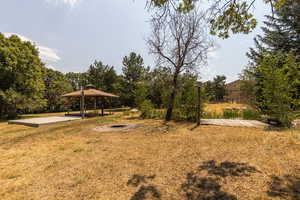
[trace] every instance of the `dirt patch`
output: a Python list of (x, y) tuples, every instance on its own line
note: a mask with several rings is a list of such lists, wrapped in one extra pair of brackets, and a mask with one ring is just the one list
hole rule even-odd
[(95, 127), (93, 130), (99, 132), (115, 132), (124, 131), (128, 131), (139, 128), (143, 126), (142, 124), (134, 123), (123, 123), (121, 124), (112, 124), (100, 126)]

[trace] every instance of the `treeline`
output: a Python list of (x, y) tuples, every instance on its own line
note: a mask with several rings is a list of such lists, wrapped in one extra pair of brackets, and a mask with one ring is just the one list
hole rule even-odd
[(242, 90), (251, 105), (257, 108), (263, 114), (267, 116), (281, 125), (289, 127), (292, 125), (292, 121), (299, 116), (300, 106), (300, 17), (299, 13), (300, 7), (300, 1), (286, 0), (282, 6), (274, 9), (274, 15), (268, 16), (264, 23), (265, 25), (262, 29), (264, 34), (260, 35), (255, 38), (255, 48), (251, 48), (248, 54), (250, 61), (247, 67), (240, 76), (243, 81)]
[[(37, 49), (29, 42), (22, 42), (16, 35), (7, 38), (0, 34), (0, 80), (1, 84), (0, 89), (0, 114), (1, 118), (14, 118), (20, 114), (38, 112), (57, 112), (66, 110), (66, 99), (61, 97), (63, 94), (80, 89), (90, 84), (101, 90), (119, 95), (121, 97), (115, 100), (110, 99), (105, 102), (106, 107), (117, 107), (122, 106), (139, 107), (146, 102), (155, 108), (166, 108), (169, 102), (169, 96), (171, 91), (172, 81), (172, 73), (170, 68), (164, 67), (158, 67), (152, 70), (144, 64), (143, 58), (139, 55), (133, 52), (123, 58), (122, 74), (118, 75), (114, 67), (104, 64), (100, 61), (95, 61), (91, 64), (86, 72), (80, 73), (70, 72), (66, 74), (45, 67), (41, 61)], [(192, 107), (196, 104), (196, 95), (195, 87), (199, 75), (187, 72), (179, 75), (178, 82), (178, 93), (175, 100), (175, 109), (177, 108)], [(224, 92), (225, 78), (223, 75), (215, 78), (213, 82), (206, 82), (205, 89), (205, 99), (220, 100), (220, 95)], [(73, 101), (73, 109), (79, 109), (79, 101)]]

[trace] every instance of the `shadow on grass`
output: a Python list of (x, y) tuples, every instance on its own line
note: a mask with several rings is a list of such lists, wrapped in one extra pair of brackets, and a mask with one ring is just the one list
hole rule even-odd
[(147, 199), (156, 200), (160, 200), (161, 198), (160, 192), (154, 187), (156, 186), (150, 185), (148, 186), (141, 186), (137, 192), (129, 199), (132, 200), (149, 200)]
[(300, 176), (285, 175), (285, 176), (280, 177), (276, 176), (272, 176), (268, 191), (267, 192), (268, 195), (273, 198), (278, 198), (290, 200), (300, 200)]
[(218, 176), (224, 178), (230, 176), (250, 176), (251, 174), (252, 173), (259, 172), (255, 167), (251, 166), (246, 163), (230, 162), (226, 161), (219, 164), (217, 164), (214, 160), (210, 160), (210, 161), (203, 162), (203, 164), (199, 166), (199, 169), (202, 170), (206, 170), (208, 174)]
[(221, 190), (222, 187), (218, 179), (214, 178), (206, 177), (200, 177), (195, 174), (191, 173), (187, 173), (187, 179), (186, 181), (181, 187), (185, 194), (186, 199), (189, 200), (236, 200), (237, 198), (233, 195)]
[(161, 195), (160, 193), (155, 186), (148, 183), (149, 180), (153, 180), (155, 177), (155, 175), (147, 176), (135, 174), (128, 180), (127, 185), (130, 186), (136, 187), (139, 189), (133, 195), (130, 199), (131, 200), (159, 200), (161, 199)]
[[(196, 170), (187, 174), (186, 181), (181, 186), (181, 188), (184, 193), (186, 200), (237, 200), (237, 197), (234, 195), (222, 190), (221, 181), (227, 177), (232, 176), (239, 177), (246, 176), (250, 176), (251, 173), (260, 172), (256, 168), (249, 165), (245, 163), (229, 162), (228, 161), (217, 164), (214, 160), (210, 160), (202, 163)], [(206, 171), (207, 175), (205, 176), (200, 174), (202, 171)]]

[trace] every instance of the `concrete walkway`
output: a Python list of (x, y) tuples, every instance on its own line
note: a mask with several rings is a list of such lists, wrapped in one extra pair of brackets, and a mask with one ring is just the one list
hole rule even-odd
[(221, 119), (201, 119), (201, 124), (206, 125), (210, 125), (225, 126), (242, 127), (247, 127), (264, 128), (269, 126), (269, 125), (265, 123), (255, 120), (243, 120)]
[(73, 117), (67, 116), (61, 117), (57, 117), (53, 116), (55, 117), (48, 117), (34, 118), (24, 119), (16, 120), (12, 120), (8, 121), (8, 124), (16, 124), (28, 126), (35, 127), (39, 127), (39, 126), (51, 124), (63, 122), (72, 121), (82, 119), (79, 117)]

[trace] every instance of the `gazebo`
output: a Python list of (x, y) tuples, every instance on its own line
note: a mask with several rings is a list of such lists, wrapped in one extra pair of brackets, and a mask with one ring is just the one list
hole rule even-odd
[(63, 97), (72, 98), (80, 98), (80, 114), (83, 119), (85, 116), (85, 98), (94, 98), (94, 108), (96, 111), (97, 107), (97, 98), (101, 98), (102, 99), (101, 112), (102, 117), (104, 114), (104, 109), (103, 100), (105, 97), (109, 97), (118, 98), (119, 96), (109, 93), (98, 90), (91, 88), (91, 86), (87, 86), (87, 89), (81, 90), (76, 91), (62, 95)]

